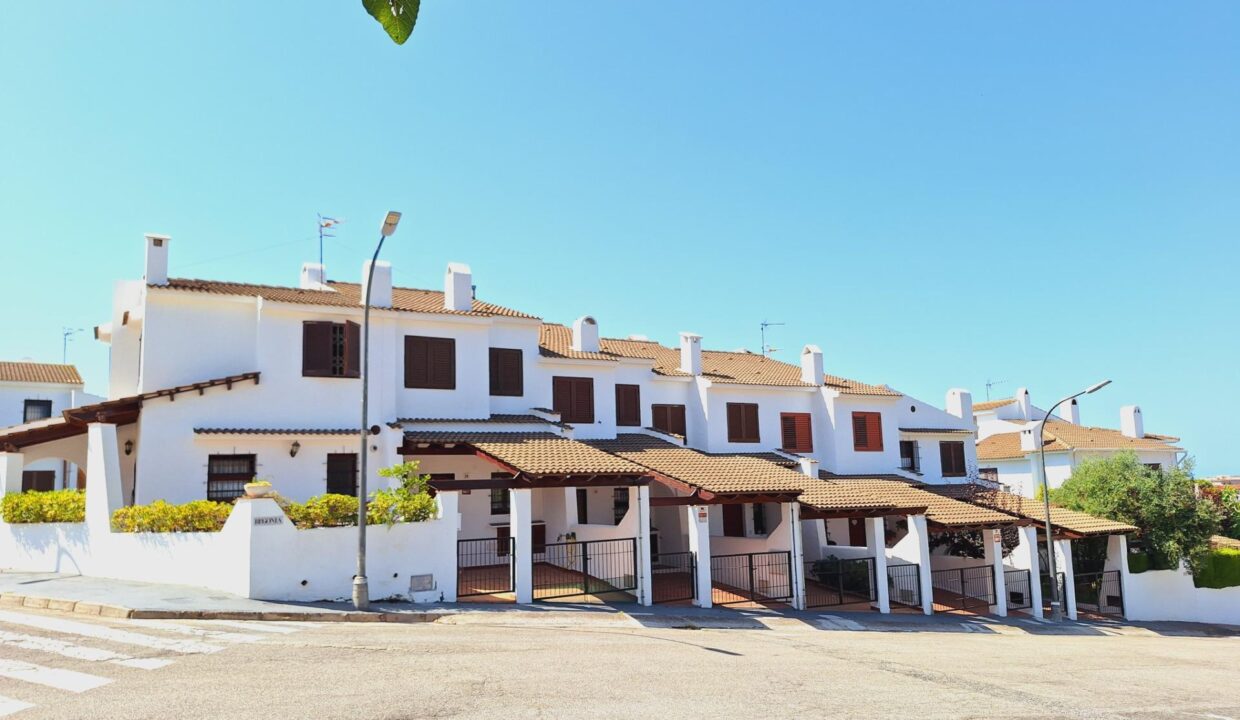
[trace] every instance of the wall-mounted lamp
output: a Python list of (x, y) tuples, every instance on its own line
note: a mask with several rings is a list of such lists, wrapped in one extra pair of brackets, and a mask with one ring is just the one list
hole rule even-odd
[(124, 446), (124, 452), (126, 456), (131, 455), (134, 447), (134, 443), (132, 439), (125, 441)]
[(300, 442), (296, 440), (290, 445), (290, 452), (289, 450), (290, 457), (296, 457), (301, 447)]

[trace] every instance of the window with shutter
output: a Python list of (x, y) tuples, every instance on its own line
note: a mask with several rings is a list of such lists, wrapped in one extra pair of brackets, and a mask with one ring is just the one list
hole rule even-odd
[(570, 423), (594, 423), (594, 415), (593, 378), (555, 376), (553, 380), (553, 409), (560, 413), (562, 421)]
[(354, 496), (357, 494), (357, 453), (328, 453), (327, 460), (326, 492), (330, 494), (338, 494)]
[(354, 378), (361, 378), (361, 351), (360, 324), (348, 321), (344, 325), (343, 372), (343, 377)]
[(654, 404), (651, 406), (652, 426), (657, 430), (682, 436), (686, 435), (685, 405), (663, 404)]
[(421, 389), (455, 389), (455, 340), (451, 338), (444, 338), (420, 336), (405, 336), (405, 387)]
[(616, 400), (616, 425), (621, 426), (641, 426), (640, 395), (640, 389), (638, 385), (624, 384), (617, 384), (615, 388)]
[(960, 441), (945, 441), (940, 443), (941, 464), (943, 477), (962, 477), (966, 475), (964, 442)]
[(883, 445), (881, 421), (881, 414), (877, 412), (852, 412), (852, 418), (854, 441), (854, 450), (861, 452), (878, 452), (883, 450)]
[(901, 458), (901, 469), (915, 473), (920, 473), (918, 441), (913, 441), (901, 440), (899, 445)]
[(758, 405), (751, 403), (727, 403), (728, 440), (732, 442), (745, 443), (756, 443), (760, 441), (758, 417)]
[(303, 325), (303, 345), (302, 349), (303, 369), (303, 377), (331, 377), (354, 378), (360, 377), (361, 364), (360, 359), (360, 325), (352, 322), (336, 323), (321, 321), (305, 321)]
[(28, 399), (24, 401), (23, 412), (23, 423), (27, 423), (50, 418), (52, 414), (52, 400), (36, 400)]
[(781, 432), (782, 448), (787, 451), (804, 453), (813, 452), (811, 415), (807, 413), (781, 413)]
[(523, 358), (521, 349), (497, 348), (490, 348), (490, 396), (523, 396)]
[(254, 479), (256, 474), (256, 456), (252, 454), (224, 454), (208, 456), (207, 500), (228, 501), (241, 497), (244, 493), (244, 485)]

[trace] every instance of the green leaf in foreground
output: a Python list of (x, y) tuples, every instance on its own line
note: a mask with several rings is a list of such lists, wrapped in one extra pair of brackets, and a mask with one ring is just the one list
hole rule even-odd
[(402, 44), (410, 37), (415, 25), (420, 6), (420, 0), (361, 0), (367, 12), (379, 22), (395, 43)]

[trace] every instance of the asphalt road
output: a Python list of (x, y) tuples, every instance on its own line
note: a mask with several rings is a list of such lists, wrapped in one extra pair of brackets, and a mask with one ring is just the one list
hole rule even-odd
[(1236, 685), (1240, 637), (1182, 636), (1123, 626), (1100, 633), (1041, 634), (1036, 629), (955, 621), (913, 632), (857, 631), (850, 620), (825, 619), (816, 626), (785, 619), (766, 622), (765, 629), (692, 630), (642, 626), (640, 617), (584, 621), (518, 616), (459, 617), (448, 623), (406, 625), (107, 620), (24, 610), (0, 612), (0, 717), (17, 719), (148, 718), (495, 718), (788, 718), (792, 717), (997, 718), (1240, 718), (1240, 693)]

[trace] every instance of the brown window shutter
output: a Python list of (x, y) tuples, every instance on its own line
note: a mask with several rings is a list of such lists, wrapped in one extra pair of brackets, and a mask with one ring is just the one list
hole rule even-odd
[(686, 413), (686, 409), (684, 405), (673, 405), (669, 407), (669, 428), (672, 433), (678, 434), (683, 436), (687, 435)]
[(799, 440), (799, 448), (801, 452), (813, 452), (813, 440), (811, 415), (807, 412), (799, 415), (796, 421), (797, 425), (797, 433)]
[(592, 378), (577, 378), (574, 387), (573, 407), (576, 422), (583, 423), (594, 423), (594, 405), (593, 382)]
[(748, 404), (745, 409), (745, 426), (746, 440), (750, 442), (759, 442), (760, 438), (758, 411), (757, 404)]
[(312, 377), (326, 377), (331, 375), (332, 363), (331, 349), (332, 339), (332, 322), (306, 321), (303, 325), (303, 376)]
[(741, 442), (743, 435), (743, 414), (741, 405), (734, 403), (727, 403), (727, 420), (728, 442)]
[(867, 432), (869, 435), (870, 449), (874, 451), (883, 451), (883, 442), (881, 422), (881, 415), (878, 413), (870, 413), (867, 419)]
[(406, 388), (424, 388), (428, 386), (429, 378), (429, 351), (427, 338), (416, 336), (405, 336), (404, 378)]
[(641, 426), (640, 395), (640, 389), (638, 385), (624, 384), (617, 384), (615, 388), (616, 398), (616, 425), (621, 426)]
[(358, 378), (361, 374), (361, 349), (360, 324), (348, 321), (345, 324), (345, 344), (344, 373), (345, 377)]
[(944, 477), (960, 477), (966, 474), (963, 442), (955, 441), (940, 442), (941, 469)]
[(498, 393), (493, 385), (492, 395), (519, 396), (524, 395), (523, 386), (523, 357), (521, 349), (493, 348), (498, 385)]
[(553, 389), (552, 407), (555, 411), (560, 413), (562, 420), (572, 413), (572, 388), (571, 377), (553, 377)]
[(812, 452), (813, 448), (810, 413), (781, 413), (781, 429), (782, 449), (798, 452)]
[(505, 394), (501, 377), (502, 349), (498, 348), (489, 348), (489, 381), (490, 395), (494, 396)]
[(455, 340), (450, 338), (432, 338), (429, 343), (430, 351), (430, 382), (429, 387), (433, 389), (455, 389), (456, 370), (455, 365)]
[(853, 412), (852, 418), (854, 441), (854, 451), (860, 451), (868, 450), (868, 425), (865, 413)]
[(651, 412), (652, 428), (666, 432), (671, 432), (670, 427), (670, 406), (666, 405), (656, 405), (651, 406)]
[(728, 438), (730, 442), (741, 442), (750, 443), (759, 441), (758, 405), (751, 403), (727, 403)]

